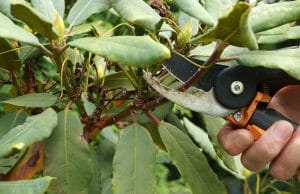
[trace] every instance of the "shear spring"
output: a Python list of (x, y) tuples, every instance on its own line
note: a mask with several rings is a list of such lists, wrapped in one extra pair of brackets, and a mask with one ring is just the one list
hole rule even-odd
[(271, 93), (271, 89), (269, 84), (267, 83), (262, 83), (261, 87), (262, 91), (261, 89), (262, 93), (269, 95)]

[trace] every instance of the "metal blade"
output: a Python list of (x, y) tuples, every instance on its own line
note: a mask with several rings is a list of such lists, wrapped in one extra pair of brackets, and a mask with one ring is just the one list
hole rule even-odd
[(144, 78), (149, 84), (153, 88), (159, 93), (166, 98), (171, 101), (175, 103), (193, 111), (198, 112), (205, 113), (214, 116), (223, 117), (231, 113), (236, 112), (236, 110), (231, 110), (224, 107), (217, 102), (215, 98), (212, 90), (207, 91), (209, 92), (200, 91), (194, 94), (191, 94), (186, 92), (182, 92), (169, 88), (165, 86), (161, 85), (159, 81), (152, 77), (150, 72), (144, 72), (143, 78), (144, 76)]
[[(174, 77), (183, 82), (187, 81), (196, 71), (198, 71), (199, 67), (193, 64), (192, 63), (181, 56), (175, 53), (172, 53), (172, 57), (168, 60), (164, 62), (164, 66)], [(205, 91), (209, 91), (212, 88), (215, 77), (220, 71), (227, 67), (227, 66), (222, 65), (218, 64), (215, 64), (215, 65), (208, 69), (200, 80), (194, 84), (192, 85), (195, 87), (201, 89)], [(196, 63), (200, 66), (204, 63), (204, 61), (190, 58), (189, 59)]]

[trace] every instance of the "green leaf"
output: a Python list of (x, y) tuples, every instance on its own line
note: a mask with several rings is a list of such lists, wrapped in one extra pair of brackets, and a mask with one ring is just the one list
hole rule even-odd
[[(192, 56), (192, 57), (206, 60), (213, 52), (216, 46), (216, 44), (215, 42), (204, 46), (200, 45), (190, 51), (190, 56)], [(221, 56), (221, 58), (233, 58), (245, 52), (249, 52), (249, 49), (240, 47), (237, 47), (229, 45), (230, 46), (226, 47)], [(231, 61), (230, 63), (232, 63)]]
[(233, 3), (229, 0), (204, 0), (204, 4), (205, 8), (209, 14), (214, 20), (215, 21), (217, 21), (220, 17), (224, 15), (227, 10), (233, 6)]
[(0, 138), (13, 128), (17, 126), (18, 125), (23, 124), (28, 116), (28, 113), (25, 112), (21, 110), (22, 111), (14, 112), (7, 113), (0, 118)]
[(18, 153), (8, 157), (4, 158), (0, 158), (0, 174), (7, 174), (17, 163), (23, 156), (26, 153), (27, 149), (24, 149), (22, 150)]
[(273, 35), (260, 36), (258, 40), (258, 43), (261, 44), (275, 44), (289, 40), (295, 40), (300, 39), (300, 27), (298, 26), (296, 26), (289, 29), (285, 29), (287, 30), (285, 32), (281, 34)]
[(0, 193), (3, 194), (18, 194), (22, 193), (27, 194), (44, 194), (49, 186), (50, 182), (55, 178), (49, 177), (40, 177), (42, 178), (38, 178), (30, 180), (10, 181), (4, 181), (0, 182)]
[(215, 173), (211, 169), (205, 157), (197, 147), (196, 147), (188, 136), (174, 126), (165, 122), (161, 122), (159, 126), (159, 131), (163, 141), (167, 149), (179, 170), (182, 176), (185, 181), (189, 186), (193, 193), (202, 194), (219, 194), (226, 193), (226, 190), (223, 184), (218, 179)]
[(11, 104), (16, 106), (33, 107), (49, 107), (53, 105), (57, 102), (57, 97), (51, 94), (47, 93), (31, 93), (33, 94), (28, 94), (14, 98), (9, 99), (4, 101), (0, 101), (2, 103)]
[(70, 27), (80, 24), (90, 17), (92, 14), (97, 13), (99, 13), (108, 10), (110, 7), (108, 0), (78, 0), (71, 9), (67, 18), (68, 24), (69, 22)]
[(95, 21), (95, 22), (80, 24), (82, 25), (74, 26), (73, 28), (70, 35), (72, 36), (77, 35), (83, 34), (87, 34), (91, 32), (96, 29), (100, 29), (99, 31), (103, 32), (101, 33), (106, 33), (110, 28), (109, 26), (105, 26), (107, 25), (102, 21)]
[(182, 28), (189, 22), (193, 23), (192, 24), (192, 34), (193, 36), (197, 34), (199, 30), (199, 21), (195, 18), (181, 11), (179, 11), (178, 16), (178, 23), (180, 27), (181, 28)]
[(243, 171), (244, 169), (240, 161), (240, 157), (238, 156), (232, 157), (234, 156), (229, 155), (220, 145), (218, 141), (217, 136), (220, 130), (224, 125), (225, 124), (225, 120), (221, 118), (217, 117), (214, 117), (206, 114), (202, 114), (198, 113), (199, 116), (202, 120), (204, 125), (203, 128), (205, 128), (212, 143), (214, 147), (214, 149), (217, 155), (223, 162), (225, 166), (224, 167), (220, 161), (218, 161), (221, 166), (226, 170), (240, 178), (244, 178), (243, 175)]
[(259, 32), (267, 30), (281, 25), (296, 21), (300, 19), (300, 2), (298, 1), (293, 1), (289, 2), (280, 2), (272, 4), (261, 4), (261, 5), (254, 8), (253, 9), (253, 10), (250, 14), (250, 23), (254, 32)]
[(8, 70), (19, 69), (22, 65), (21, 60), (20, 62), (19, 56), (17, 50), (8, 40), (0, 38), (0, 67)]
[(45, 148), (45, 163), (44, 174), (51, 176), (57, 177), (57, 180), (53, 181), (47, 193), (52, 194), (52, 193), (77, 194), (86, 194), (88, 193), (87, 189), (91, 180), (92, 176), (92, 166), (90, 153), (88, 145), (86, 141), (81, 137), (83, 129), (79, 118), (76, 112), (64, 110), (58, 114), (58, 124), (53, 133), (51, 137), (46, 141)]
[(210, 140), (207, 133), (204, 130), (197, 126), (189, 120), (187, 118), (183, 118), (183, 122), (186, 127), (186, 128), (188, 131), (188, 132), (193, 139), (203, 150), (205, 152), (209, 155), (212, 159), (217, 160), (217, 156), (213, 146), (213, 144)]
[(161, 44), (155, 41), (148, 36), (114, 36), (116, 37), (94, 38), (86, 38), (78, 39), (69, 43), (70, 46), (79, 48), (96, 54), (104, 57), (114, 62), (119, 63), (126, 65), (132, 65), (147, 66), (151, 65), (156, 64), (166, 59), (170, 58), (170, 52), (168, 48)]
[(247, 47), (250, 49), (258, 49), (256, 38), (250, 27), (248, 20), (248, 16), (250, 12), (251, 8), (249, 4), (244, 2), (238, 2), (230, 12), (225, 16), (220, 18), (217, 25), (206, 33), (194, 39), (194, 42), (208, 42), (215, 41), (220, 39), (234, 46)]
[(187, 45), (190, 41), (192, 37), (192, 20), (191, 20), (187, 22), (185, 26), (180, 29), (180, 31), (177, 36), (177, 39), (176, 39), (178, 47), (182, 48), (183, 47)]
[(19, 125), (11, 130), (0, 139), (0, 157), (5, 157), (18, 152), (28, 146), (34, 143), (42, 140), (49, 137), (51, 134), (53, 129), (57, 124), (57, 119), (56, 112), (52, 109), (48, 109), (40, 114), (34, 116), (28, 117), (23, 125)]
[(15, 0), (4, 0), (0, 1), (0, 12), (1, 12), (7, 16), (11, 18), (12, 18), (11, 11), (10, 12), (10, 7), (11, 3)]
[(89, 101), (87, 92), (83, 92), (81, 95), (81, 100), (83, 101), (83, 105), (86, 113), (87, 113), (88, 116), (91, 116), (95, 110), (96, 109), (96, 105), (93, 103)]
[(292, 23), (287, 23), (289, 24), (285, 24), (271, 29), (257, 33), (257, 35), (261, 36), (274, 35), (281, 35), (286, 33), (286, 31), (290, 30), (293, 25), (294, 27), (294, 24)]
[(43, 18), (47, 21), (54, 21), (56, 16), (55, 15), (55, 11), (56, 11), (54, 6), (51, 0), (31, 0), (31, 3), (32, 5), (38, 12), (43, 14)]
[(112, 189), (112, 185), (111, 187), (112, 183), (112, 178), (108, 178), (110, 179), (106, 179), (103, 183), (102, 186), (103, 184), (103, 186), (101, 194), (113, 194)]
[(122, 18), (136, 25), (140, 26), (149, 30), (151, 30), (155, 31), (157, 28), (158, 23), (160, 23), (161, 19), (161, 17), (146, 3), (142, 0), (129, 0), (131, 1), (125, 0), (108, 0), (111, 4), (111, 5)]
[(18, 26), (14, 24), (11, 20), (1, 13), (0, 14), (0, 37), (7, 39), (16, 40), (14, 41), (19, 41), (35, 46), (41, 46), (38, 39), (31, 33)]
[(102, 190), (101, 177), (100, 166), (98, 162), (97, 154), (95, 150), (91, 147), (90, 146), (90, 150), (92, 162), (92, 170), (93, 176), (91, 182), (89, 186), (88, 193), (90, 194), (99, 193), (103, 193), (101, 192)]
[(146, 129), (141, 126), (130, 125), (126, 128), (121, 136), (119, 141), (117, 145), (115, 156), (113, 164), (113, 188), (114, 194), (153, 194), (155, 190), (154, 185), (155, 187), (155, 159), (156, 151), (150, 135)]
[(174, 2), (178, 7), (181, 10), (187, 14), (192, 16), (196, 18), (201, 21), (201, 22), (210, 26), (214, 26), (215, 25), (215, 21), (213, 19), (209, 14), (203, 7), (199, 2), (198, 0), (173, 0)]
[(201, 148), (205, 152), (213, 159), (217, 162), (220, 167), (236, 176), (237, 177), (242, 179), (246, 177), (243, 176), (243, 171), (244, 169), (240, 161), (240, 156), (231, 156), (224, 151), (219, 144), (217, 140), (217, 135), (222, 126), (223, 126), (224, 122), (223, 120), (217, 117), (211, 117), (207, 119), (205, 118), (201, 118), (206, 127), (206, 130), (204, 130), (190, 121), (186, 118), (183, 119), (184, 124), (189, 132), (190, 135), (193, 139)]
[(124, 72), (116, 72), (118, 73), (113, 73), (109, 75), (105, 76), (104, 81), (104, 86), (103, 84), (104, 89), (110, 89), (123, 88), (127, 90), (127, 91), (131, 91), (135, 90), (135, 89), (132, 84), (128, 78), (125, 74)]
[(59, 37), (59, 34), (53, 26), (54, 20), (49, 20), (48, 16), (31, 7), (30, 4), (23, 0), (15, 0), (11, 5), (11, 12), (13, 16), (22, 21), (26, 23), (33, 31), (37, 32), (51, 40), (55, 39)]
[(62, 18), (64, 18), (65, 8), (65, 0), (52, 0), (52, 2), (55, 8), (58, 12)]
[(47, 21), (51, 22), (52, 26), (52, 30), (55, 34), (55, 36), (53, 38), (57, 35), (59, 35), (61, 38), (64, 34), (65, 28), (63, 20), (63, 16), (59, 15), (58, 11), (56, 10), (52, 1), (50, 0), (31, 0), (31, 2), (33, 6), (39, 13), (43, 13), (44, 19)]
[[(93, 156), (93, 160), (94, 166), (96, 166), (98, 170), (98, 171), (93, 173), (97, 173), (97, 177), (94, 176), (93, 179), (95, 181), (95, 179), (99, 181), (97, 182), (92, 182), (92, 184), (94, 183), (96, 187), (92, 190), (91, 186), (89, 192), (90, 194), (103, 193), (106, 186), (105, 183), (107, 180), (111, 180), (112, 176), (112, 167), (113, 159), (115, 152), (115, 144), (110, 141), (106, 139), (101, 139), (98, 146), (93, 150), (92, 154), (94, 154)], [(112, 187), (110, 183), (110, 191)], [(95, 192), (97, 191), (95, 190), (99, 191), (100, 188), (100, 192)]]
[(300, 60), (300, 50), (299, 48), (297, 49), (285, 49), (273, 51), (251, 51), (241, 54), (237, 60), (241, 65), (249, 66), (250, 67), (263, 66), (269, 68), (276, 68), (284, 70), (287, 73), (293, 77), (300, 79), (300, 70), (299, 66)]

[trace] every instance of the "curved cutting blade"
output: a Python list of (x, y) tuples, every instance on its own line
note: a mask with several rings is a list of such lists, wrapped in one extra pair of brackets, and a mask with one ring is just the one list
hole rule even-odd
[(152, 76), (150, 72), (144, 72), (144, 76), (143, 74), (144, 79), (148, 82), (150, 86), (156, 90), (156, 91), (169, 100), (175, 103), (193, 111), (208, 114), (214, 116), (223, 117), (231, 113), (236, 112), (236, 110), (231, 110), (224, 107), (219, 104), (216, 100), (214, 96), (213, 91), (212, 89), (207, 92), (201, 91), (198, 92), (194, 94), (191, 94), (187, 92), (181, 92), (167, 87), (160, 84), (160, 82)]

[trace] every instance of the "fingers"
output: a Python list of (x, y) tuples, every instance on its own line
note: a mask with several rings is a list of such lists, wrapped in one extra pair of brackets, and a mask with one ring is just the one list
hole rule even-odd
[(218, 140), (221, 145), (224, 149), (225, 151), (232, 155), (237, 155), (241, 153), (247, 149), (251, 146), (254, 140), (253, 137), (249, 131), (245, 129), (234, 129), (230, 124), (226, 124), (220, 131), (218, 135)]
[[(270, 162), (278, 156), (287, 143), (291, 137), (293, 133), (293, 128), (291, 124), (285, 121), (279, 121), (272, 125), (260, 138), (260, 139), (253, 143), (251, 147), (242, 154), (241, 161), (245, 167), (252, 171), (257, 171), (261, 169)], [(282, 166), (277, 165), (277, 170)], [(277, 171), (282, 171), (281, 169)]]
[(283, 88), (274, 96), (269, 104), (269, 108), (271, 108), (275, 109), (288, 118), (289, 118), (294, 121), (299, 121), (300, 119), (300, 104), (299, 97), (300, 89), (300, 85), (291, 85), (284, 88)]
[[(270, 172), (273, 177), (277, 179), (286, 180), (292, 177), (299, 168), (300, 166), (300, 137), (300, 126), (295, 132), (292, 137), (288, 143), (277, 158), (273, 160), (270, 166)], [(300, 175), (298, 173), (297, 177), (300, 182)]]
[[(244, 166), (252, 171), (256, 171), (260, 170), (269, 163), (271, 162), (270, 167), (270, 172), (273, 177), (277, 179), (284, 180), (291, 178), (300, 167), (300, 146), (300, 128), (293, 133), (293, 128), (291, 124), (285, 121), (279, 121), (272, 125), (263, 135), (260, 139), (254, 142), (253, 137), (247, 129), (235, 129), (231, 124), (226, 124), (221, 130), (218, 135), (218, 140), (221, 145), (229, 154), (234, 155), (242, 153), (241, 159)], [(296, 177), (300, 182), (300, 173)]]

